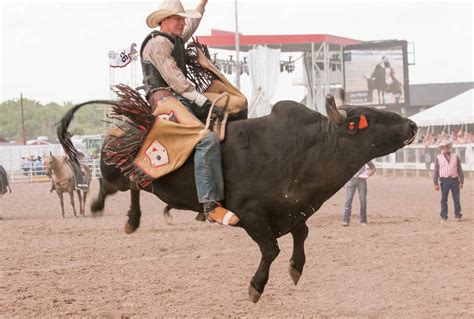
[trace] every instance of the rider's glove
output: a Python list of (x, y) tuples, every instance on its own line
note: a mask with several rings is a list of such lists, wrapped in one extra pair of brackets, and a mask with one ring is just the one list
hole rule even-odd
[[(210, 109), (212, 105), (212, 102), (206, 99), (204, 103), (201, 105), (199, 105), (197, 100), (195, 100), (195, 104), (196, 104), (200, 107), (194, 108), (195, 116), (204, 123), (205, 123)], [(211, 121), (214, 121), (218, 119), (222, 120), (224, 115), (224, 111), (220, 108), (215, 105), (212, 111), (211, 116)]]
[(212, 108), (211, 119), (213, 121), (218, 120), (216, 119), (222, 120), (224, 116), (224, 110), (216, 105), (215, 105), (213, 109)]
[(209, 102), (207, 98), (203, 95), (201, 94), (197, 94), (196, 98), (194, 99), (194, 103), (201, 107), (202, 107), (207, 103), (205, 102)]

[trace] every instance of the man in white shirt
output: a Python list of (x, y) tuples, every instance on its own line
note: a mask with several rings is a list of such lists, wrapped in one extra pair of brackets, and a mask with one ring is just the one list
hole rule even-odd
[(449, 140), (443, 140), (439, 142), (438, 146), (441, 152), (436, 158), (435, 162), (435, 166), (433, 174), (433, 178), (435, 190), (439, 192), (441, 184), (441, 206), (440, 217), (442, 222), (447, 221), (448, 215), (448, 197), (450, 190), (452, 194), (454, 205), (454, 212), (456, 221), (460, 222), (462, 218), (460, 199), (460, 191), (463, 187), (464, 179), (464, 175), (459, 157), (455, 154), (450, 152), (453, 143)]

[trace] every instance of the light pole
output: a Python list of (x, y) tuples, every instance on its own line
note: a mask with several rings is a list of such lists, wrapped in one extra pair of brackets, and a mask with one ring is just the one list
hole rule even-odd
[(24, 114), (23, 99), (22, 92), (20, 95), (20, 100), (21, 118), (22, 135), (23, 139), (23, 145), (26, 145), (26, 134), (25, 127)]
[(110, 50), (108, 54), (109, 60), (109, 91), (110, 99), (112, 99), (114, 98), (114, 94), (112, 90), (112, 86), (113, 86), (115, 81), (114, 74), (114, 70), (112, 66), (114, 60), (117, 54), (115, 51), (111, 50)]
[(240, 44), (239, 41), (238, 21), (238, 19), (237, 0), (234, 0), (235, 8), (235, 41), (236, 61), (236, 76), (235, 80), (236, 82), (236, 86), (240, 91), (240, 68), (239, 49)]

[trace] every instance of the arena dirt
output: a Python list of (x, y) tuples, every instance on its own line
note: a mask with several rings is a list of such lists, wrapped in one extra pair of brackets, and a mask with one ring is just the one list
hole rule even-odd
[[(431, 180), (426, 177), (388, 177), (376, 176), (369, 180), (368, 211), (368, 226), (364, 227), (358, 223), (358, 198), (354, 200), (352, 224), (346, 228), (341, 226), (341, 219), (344, 189), (337, 193), (308, 221), (310, 232), (306, 244), (306, 264), (299, 284), (294, 286), (287, 272), (292, 249), (291, 235), (279, 239), (280, 254), (273, 264), (266, 289), (257, 305), (250, 302), (247, 294), (248, 284), (260, 260), (259, 249), (242, 229), (194, 221), (194, 212), (173, 211), (173, 222), (167, 222), (162, 214), (164, 204), (150, 194), (142, 194), (142, 225), (136, 233), (127, 236), (123, 231), (129, 200), (129, 193), (116, 194), (108, 199), (103, 217), (92, 217), (88, 207), (85, 217), (74, 218), (70, 205), (66, 202), (66, 218), (62, 219), (57, 195), (48, 193), (49, 183), (13, 184), (13, 193), (0, 197), (0, 317), (78, 317), (82, 316), (107, 317), (241, 317), (245, 318), (328, 317), (360, 317), (421, 318), (474, 317), (473, 182), (468, 180), (461, 194), (464, 218), (461, 223), (454, 222), (451, 198), (448, 223), (439, 223), (439, 192), (434, 191)], [(95, 197), (98, 185), (94, 180), (92, 192)]]

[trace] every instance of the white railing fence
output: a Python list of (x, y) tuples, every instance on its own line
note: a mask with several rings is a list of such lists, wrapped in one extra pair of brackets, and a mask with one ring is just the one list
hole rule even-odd
[[(418, 176), (423, 175), (430, 175), (434, 168), (436, 157), (439, 153), (439, 149), (437, 145), (431, 145), (427, 147), (421, 144), (413, 144), (405, 147), (395, 152), (383, 157), (378, 158), (373, 161), (376, 167), (382, 170), (383, 174), (396, 175), (414, 175)], [(470, 177), (474, 176), (474, 143), (468, 144), (454, 144), (452, 148), (452, 152), (458, 155), (461, 161), (462, 168), (465, 173), (466, 177)], [(429, 162), (425, 162), (425, 155), (428, 151), (430, 160)]]
[[(22, 170), (7, 170), (8, 176), (9, 174), (9, 179), (10, 183), (29, 182), (47, 182), (51, 180), (46, 174), (47, 172), (42, 168), (34, 169)], [(94, 160), (85, 161), (85, 164), (91, 169), (92, 179), (96, 179), (101, 176), (100, 167), (100, 159), (92, 159)]]
[[(439, 148), (435, 145), (426, 146), (419, 144), (414, 144), (406, 147), (386, 156), (378, 158), (373, 161), (379, 172), (385, 175), (401, 175), (405, 176), (410, 175), (414, 175), (418, 176), (430, 174), (434, 168), (435, 157), (439, 154)], [(463, 170), (464, 170), (466, 177), (474, 177), (474, 143), (469, 144), (463, 144), (453, 145), (452, 151), (460, 157)], [(24, 182), (45, 182), (49, 180), (44, 169), (24, 171), (20, 169), (7, 170), (11, 183)], [(101, 176), (99, 159), (93, 159), (85, 162), (89, 167), (91, 171), (93, 179), (97, 179)], [(426, 152), (429, 152), (431, 160), (428, 164), (424, 162)]]

